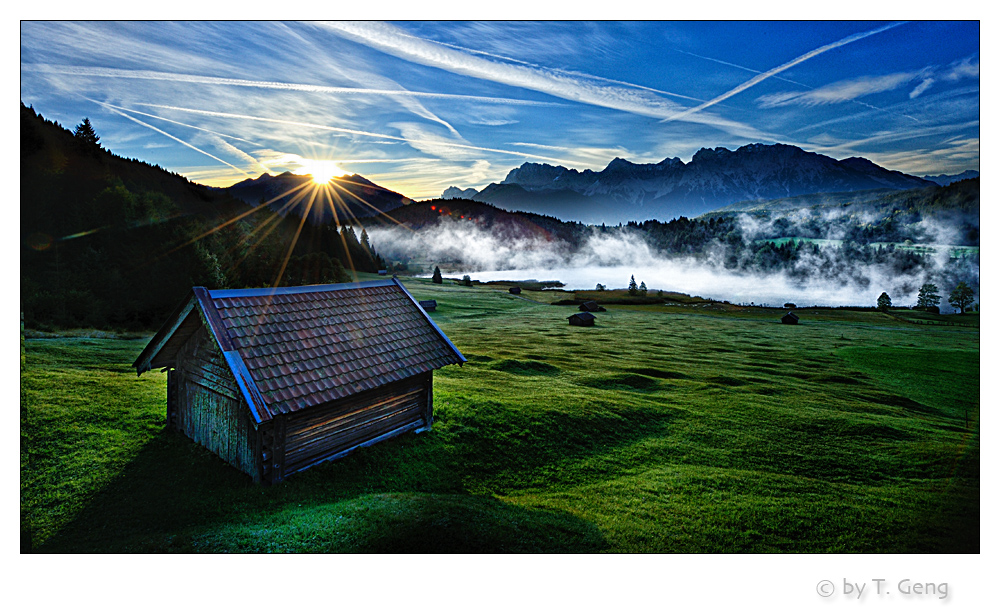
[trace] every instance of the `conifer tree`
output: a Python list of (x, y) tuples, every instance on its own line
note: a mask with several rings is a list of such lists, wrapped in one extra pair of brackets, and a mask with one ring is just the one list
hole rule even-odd
[(628, 295), (635, 296), (638, 292), (638, 287), (636, 283), (633, 275), (630, 280), (628, 288)]
[(877, 298), (877, 308), (881, 311), (887, 311), (891, 306), (891, 299), (885, 291)]
[(939, 289), (934, 283), (925, 283), (920, 288), (918, 292), (917, 307), (920, 308), (925, 308), (938, 306), (941, 298), (938, 294)]
[(644, 281), (640, 283), (639, 289), (639, 293), (642, 297), (647, 295), (647, 287)]
[(100, 139), (89, 120), (89, 118), (84, 118), (81, 124), (76, 126), (74, 134), (75, 136), (84, 146), (89, 147), (98, 148)]
[(438, 266), (435, 266), (432, 276), (432, 282), (438, 284), (442, 284), (443, 282), (441, 272)]

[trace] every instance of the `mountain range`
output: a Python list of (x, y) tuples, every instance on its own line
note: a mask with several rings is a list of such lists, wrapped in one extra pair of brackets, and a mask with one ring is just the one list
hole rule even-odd
[(934, 176), (925, 175), (922, 178), (942, 186), (946, 186), (966, 179), (977, 178), (980, 176), (979, 171), (967, 170), (961, 173), (952, 175), (941, 174)]
[(864, 158), (853, 157), (840, 160), (785, 144), (764, 145), (759, 143), (744, 146), (732, 151), (722, 147), (698, 150), (687, 165), (675, 156), (654, 164), (638, 164), (616, 157), (601, 171), (579, 171), (549, 164), (526, 163), (510, 171), (501, 183), (493, 183), (474, 193), (453, 186), (444, 192), (443, 198), (463, 197), (498, 206), (588, 223), (614, 223), (651, 219), (668, 220), (681, 216), (692, 217), (741, 201), (779, 198), (826, 192), (848, 192), (877, 189), (898, 190), (933, 186), (935, 182), (881, 167)]
[[(333, 220), (333, 213), (328, 206), (310, 206), (315, 202), (326, 202), (327, 198), (319, 199), (310, 198), (314, 194), (318, 194), (319, 187), (314, 184), (311, 175), (300, 175), (287, 172), (275, 176), (266, 173), (255, 179), (246, 179), (227, 188), (210, 188), (213, 190), (241, 200), (253, 206), (266, 203), (271, 210), (281, 212), (286, 216), (291, 214), (300, 218), (308, 215), (310, 222), (316, 225), (326, 224)], [(380, 186), (359, 175), (332, 178), (328, 184), (338, 208), (337, 215), (340, 222), (357, 218), (367, 217), (379, 211), (386, 212), (412, 202), (409, 198)]]

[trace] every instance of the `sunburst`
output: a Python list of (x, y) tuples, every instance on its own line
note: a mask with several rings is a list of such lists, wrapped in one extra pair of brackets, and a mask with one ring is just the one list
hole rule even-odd
[[(279, 286), (305, 224), (311, 213), (325, 210), (332, 214), (334, 227), (339, 227), (347, 225), (363, 227), (345, 200), (345, 196), (373, 213), (410, 232), (415, 230), (374, 206), (357, 193), (349, 190), (349, 186), (369, 187), (346, 179), (338, 182), (331, 182), (332, 177), (340, 177), (348, 174), (331, 161), (303, 159), (300, 171), (307, 171), (314, 181), (295, 186), (290, 189), (180, 243), (154, 259), (162, 258), (219, 231), (280, 201), (285, 201), (279, 208), (249, 232), (247, 238), (249, 250), (231, 266), (235, 268), (278, 227), (281, 218), (296, 206), (303, 207), (302, 217), (274, 278), (272, 287)], [(348, 252), (345, 267), (357, 281), (354, 264)], [(347, 246), (342, 235), (340, 239), (346, 252)], [(233, 246), (229, 251), (235, 250), (239, 246)]]
[(314, 183), (321, 184), (327, 184), (335, 177), (342, 177), (348, 173), (340, 168), (334, 161), (328, 160), (302, 159), (302, 164), (298, 170), (302, 174), (311, 175)]

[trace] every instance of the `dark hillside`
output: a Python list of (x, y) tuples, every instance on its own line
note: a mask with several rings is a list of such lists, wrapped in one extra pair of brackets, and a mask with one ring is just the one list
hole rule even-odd
[[(298, 234), (298, 221), (248, 209), (245, 203), (142, 161), (125, 159), (76, 137), (73, 132), (21, 105), (21, 202), (20, 299), (27, 326), (123, 328), (155, 328), (194, 285), (222, 288), (347, 281), (345, 266), (372, 272), (384, 264), (367, 244), (367, 236), (357, 237), (351, 228), (309, 227)], [(297, 235), (294, 250), (288, 249)]]
[(415, 231), (438, 225), (445, 219), (468, 221), (499, 236), (510, 238), (525, 238), (540, 237), (550, 240), (560, 240), (576, 246), (588, 226), (577, 222), (563, 222), (555, 217), (523, 212), (510, 212), (488, 204), (466, 199), (432, 199), (393, 210), (389, 215), (359, 220), (361, 226), (390, 226), (400, 222)]
[[(267, 201), (271, 210), (301, 218), (308, 215), (310, 223), (317, 225), (333, 222), (333, 210), (327, 206), (308, 206), (310, 199), (301, 197), (301, 193), (312, 185), (312, 176), (286, 172), (276, 176), (265, 174), (255, 179), (248, 179), (226, 188), (209, 188), (242, 200), (249, 205), (255, 205)], [(329, 183), (331, 191), (341, 200), (336, 204), (340, 221), (371, 216), (374, 208), (385, 213), (412, 202), (409, 198), (379, 186), (359, 175), (332, 178)]]

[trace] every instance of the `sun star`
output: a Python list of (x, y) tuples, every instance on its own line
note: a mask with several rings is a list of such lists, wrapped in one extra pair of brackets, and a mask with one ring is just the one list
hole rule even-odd
[(336, 165), (333, 161), (325, 160), (303, 160), (303, 163), (299, 170), (303, 174), (311, 175), (314, 182), (318, 184), (327, 184), (332, 178), (342, 176), (348, 174)]

